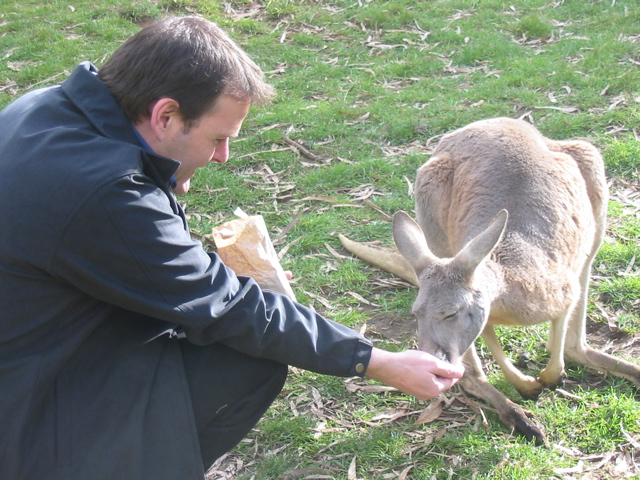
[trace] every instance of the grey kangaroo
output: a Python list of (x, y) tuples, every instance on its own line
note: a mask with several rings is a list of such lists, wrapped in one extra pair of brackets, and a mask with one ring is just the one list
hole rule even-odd
[[(602, 158), (594, 146), (584, 141), (556, 141), (546, 138), (527, 122), (504, 117), (476, 122), (443, 136), (431, 159), (418, 170), (415, 189), (416, 222), (403, 212), (395, 213), (393, 225), (393, 236), (399, 252), (382, 252), (340, 236), (345, 248), (364, 260), (398, 275), (420, 287), (412, 310), (418, 320), (418, 347), (450, 362), (463, 362), (467, 370), (460, 384), (467, 392), (492, 404), (504, 424), (539, 444), (545, 442), (544, 430), (534, 422), (531, 415), (488, 383), (474, 345), (476, 338), (481, 335), (506, 377), (525, 399), (536, 399), (544, 387), (554, 389), (563, 382), (565, 360), (625, 378), (640, 388), (640, 366), (592, 349), (586, 342), (586, 309), (591, 265), (605, 233), (608, 193)], [(494, 325), (527, 326), (550, 322), (547, 347), (551, 358), (537, 378), (522, 374), (507, 358), (494, 331)]]

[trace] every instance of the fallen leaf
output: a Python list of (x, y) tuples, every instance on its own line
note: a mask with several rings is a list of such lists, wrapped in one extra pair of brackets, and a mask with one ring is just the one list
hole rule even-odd
[(381, 385), (361, 385), (350, 383), (345, 383), (347, 390), (352, 393), (358, 392), (373, 393), (379, 393), (393, 391), (398, 391), (393, 387)]
[(356, 456), (354, 456), (350, 463), (350, 465), (348, 469), (348, 480), (356, 480)]
[(415, 424), (419, 424), (430, 423), (434, 421), (442, 414), (444, 406), (445, 401), (442, 396), (438, 396), (425, 408), (416, 421)]
[(409, 472), (410, 472), (411, 469), (413, 469), (413, 465), (410, 466), (404, 469), (398, 477), (398, 480), (406, 480)]
[(321, 303), (324, 307), (330, 310), (332, 310), (336, 308), (326, 299), (320, 296), (307, 291), (303, 291), (304, 294), (316, 300)]
[(355, 292), (349, 291), (350, 292), (346, 292), (362, 303), (372, 306), (379, 307), (380, 305), (374, 303), (367, 300), (363, 297)]
[(543, 106), (541, 107), (535, 107), (533, 108), (540, 109), (547, 109), (559, 111), (563, 113), (570, 114), (579, 112), (579, 108), (575, 107), (559, 107), (547, 106)]
[(390, 420), (386, 423), (390, 423), (398, 419), (409, 415), (414, 412), (409, 412), (403, 409), (392, 409), (387, 411), (380, 414), (376, 415), (371, 419), (372, 421), (385, 420)]
[(308, 196), (298, 200), (293, 200), (294, 202), (315, 201), (320, 201), (332, 203), (337, 203), (337, 201), (335, 198), (328, 196), (320, 195), (316, 195), (318, 196)]
[(330, 244), (325, 243), (324, 245), (330, 253), (330, 254), (339, 259), (347, 259), (351, 257), (343, 255), (342, 255), (337, 252), (334, 248), (329, 245)]
[[(307, 468), (291, 470), (283, 473), (278, 477), (283, 479), (301, 477), (312, 478), (307, 475), (320, 474), (329, 474), (333, 473), (329, 470), (319, 468), (315, 468)], [(313, 478), (332, 478), (334, 477), (330, 476), (313, 476)]]

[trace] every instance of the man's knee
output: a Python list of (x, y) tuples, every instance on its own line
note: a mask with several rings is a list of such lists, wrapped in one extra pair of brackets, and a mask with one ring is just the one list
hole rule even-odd
[[(288, 366), (276, 362), (248, 357), (241, 360), (239, 365), (234, 365), (235, 378), (228, 377), (229, 383), (213, 394), (211, 385), (204, 388), (196, 388), (197, 392), (192, 392), (196, 422), (204, 468), (211, 466), (216, 459), (231, 449), (249, 433), (272, 404), (282, 390), (288, 374)], [(225, 368), (220, 365), (216, 368)]]
[(220, 422), (224, 424), (234, 416), (234, 422), (241, 422), (243, 418), (257, 420), (271, 404), (282, 389), (287, 378), (288, 366), (270, 360), (255, 358), (219, 344), (204, 346), (197, 346), (184, 342), (182, 346), (185, 372), (189, 386), (196, 419), (199, 425)]

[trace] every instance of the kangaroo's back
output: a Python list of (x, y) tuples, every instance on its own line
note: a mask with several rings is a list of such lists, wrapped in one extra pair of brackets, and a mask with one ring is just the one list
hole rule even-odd
[(528, 257), (541, 253), (551, 260), (580, 269), (582, 255), (589, 255), (600, 243), (606, 211), (607, 191), (603, 163), (598, 151), (587, 142), (575, 141), (567, 142), (548, 140), (527, 122), (506, 118), (499, 118), (476, 122), (443, 137), (431, 159), (419, 169), (416, 184), (416, 207), (417, 219), (434, 254), (443, 257), (452, 257), (472, 238), (482, 231), (502, 208), (510, 213), (504, 239), (494, 253), (505, 264), (512, 262), (521, 263), (523, 253)]

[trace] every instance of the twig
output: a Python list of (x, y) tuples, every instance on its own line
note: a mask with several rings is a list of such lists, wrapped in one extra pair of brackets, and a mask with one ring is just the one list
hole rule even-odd
[(240, 159), (251, 156), (255, 156), (263, 154), (278, 152), (290, 150), (290, 148), (283, 148), (279, 149), (274, 149), (266, 150), (255, 152), (253, 152), (236, 157), (236, 159)]
[(301, 216), (302, 215), (307, 213), (309, 209), (304, 209), (297, 212), (287, 226), (284, 227), (273, 242), (274, 245), (277, 245), (281, 243), (289, 232), (296, 224)]
[(393, 219), (394, 218), (385, 212), (379, 207), (369, 200), (367, 198), (363, 203), (368, 206), (375, 210), (382, 215), (385, 219), (389, 221)]
[(314, 161), (321, 161), (321, 158), (308, 150), (299, 143), (293, 140), (286, 135), (284, 137), (285, 144), (286, 143), (298, 151), (302, 155), (307, 158)]

